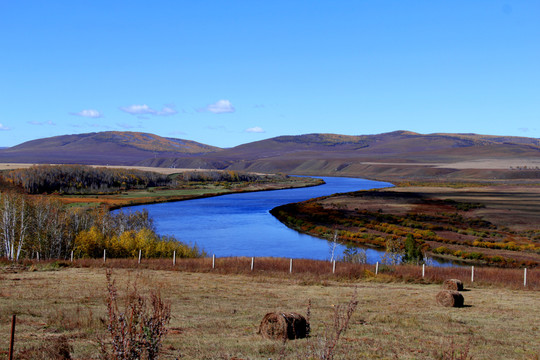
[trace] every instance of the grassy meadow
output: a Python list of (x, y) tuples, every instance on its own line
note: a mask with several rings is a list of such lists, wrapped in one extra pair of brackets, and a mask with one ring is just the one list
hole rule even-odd
[[(211, 270), (211, 259), (181, 260), (174, 268), (160, 260), (146, 261), (138, 267), (135, 260), (111, 260), (109, 264), (121, 298), (135, 285), (143, 295), (156, 289), (171, 306), (171, 319), (163, 346), (162, 359), (320, 359), (322, 352), (332, 341), (336, 310), (355, 299), (358, 303), (347, 330), (341, 337), (334, 351), (335, 359), (538, 359), (540, 348), (538, 340), (540, 317), (537, 273), (531, 271), (530, 278), (536, 285), (525, 289), (521, 286), (489, 285), (485, 282), (470, 283), (463, 273), (446, 273), (442, 270), (429, 269), (428, 274), (439, 272), (441, 277), (461, 275), (465, 285), (465, 308), (445, 308), (436, 304), (435, 297), (441, 287), (438, 277), (426, 281), (410, 276), (392, 277), (390, 272), (374, 276), (372, 266), (360, 267), (356, 276), (345, 264), (339, 264), (337, 273), (332, 276), (328, 262), (295, 261), (295, 272), (289, 275), (287, 259), (257, 260), (254, 272), (249, 271), (249, 259), (218, 259), (215, 270)], [(66, 338), (73, 359), (97, 359), (99, 354), (98, 339), (107, 337), (104, 321), (107, 316), (105, 267), (96, 260), (82, 260), (74, 267), (61, 267), (62, 263), (28, 264), (16, 267), (4, 266), (0, 268), (0, 359), (7, 359), (11, 314), (17, 314), (16, 359), (49, 359)], [(296, 312), (305, 315), (310, 307), (311, 338), (285, 342), (266, 340), (256, 333), (261, 320), (266, 313), (273, 311)], [(500, 278), (517, 271), (512, 269), (494, 269)], [(478, 272), (477, 278), (487, 277), (488, 272)]]

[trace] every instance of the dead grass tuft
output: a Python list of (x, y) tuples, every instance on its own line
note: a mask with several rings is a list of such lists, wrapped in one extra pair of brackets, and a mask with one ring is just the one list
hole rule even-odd
[(63, 335), (62, 336), (52, 337), (46, 340), (41, 344), (33, 347), (23, 349), (16, 354), (15, 358), (19, 360), (68, 360), (72, 359), (71, 354), (74, 348), (70, 345), (67, 337)]

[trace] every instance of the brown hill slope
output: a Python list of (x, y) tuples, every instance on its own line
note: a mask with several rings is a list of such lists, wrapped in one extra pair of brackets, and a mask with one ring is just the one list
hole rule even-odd
[(0, 150), (0, 162), (39, 163), (65, 163), (98, 164), (130, 165), (148, 158), (190, 156), (200, 154), (222, 150), (218, 148), (188, 140), (165, 138), (152, 134), (136, 132), (120, 132), (112, 131), (108, 132), (91, 133), (59, 136), (34, 140), (6, 149)]
[[(469, 134), (421, 134), (402, 131), (374, 135), (352, 136), (329, 134), (311, 134), (296, 136), (283, 136), (246, 144), (218, 152), (191, 158), (159, 158), (147, 159), (139, 164), (149, 166), (228, 169), (262, 172), (285, 172), (293, 174), (348, 176), (360, 176), (385, 180), (454, 178), (479, 179), (483, 178), (514, 179), (518, 178), (533, 179), (540, 179), (540, 170), (533, 169), (540, 166), (540, 140), (535, 138), (509, 137)], [(527, 172), (510, 170), (511, 168), (528, 167)], [(490, 168), (481, 164), (495, 164)], [(464, 167), (463, 162), (468, 162), (469, 166)]]
[(151, 134), (131, 132), (107, 132), (61, 136), (30, 141), (11, 148), (0, 150), (0, 162), (39, 163), (66, 163), (126, 165), (185, 168), (225, 169), (271, 173), (284, 172), (292, 174), (363, 177), (393, 181), (408, 180), (513, 179), (540, 180), (540, 139), (535, 138), (464, 134), (421, 134), (405, 131), (396, 131), (382, 134), (354, 136), (333, 134), (310, 134), (295, 136), (282, 136), (245, 144), (229, 149), (221, 149), (187, 140), (165, 138)]

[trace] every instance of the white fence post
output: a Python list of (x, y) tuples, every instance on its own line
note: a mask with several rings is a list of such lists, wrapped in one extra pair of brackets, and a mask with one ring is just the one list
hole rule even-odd
[(524, 285), (526, 288), (527, 284), (527, 268), (524, 268)]
[(174, 249), (173, 254), (173, 266), (175, 266), (176, 262), (176, 252)]
[(474, 266), (471, 266), (471, 283), (474, 282)]
[(212, 269), (215, 269), (215, 254), (213, 254), (212, 261)]
[(254, 257), (252, 257), (251, 260), (251, 271), (255, 270), (254, 269)]
[(293, 267), (293, 260), (291, 257), (290, 262), (290, 273), (292, 273)]
[(142, 263), (141, 262), (141, 255), (142, 251), (140, 248), (138, 258), (138, 264)]
[(103, 262), (107, 261), (106, 260), (106, 249), (104, 249), (103, 254)]
[(425, 276), (425, 264), (422, 264), (422, 278), (426, 277)]
[(375, 273), (377, 276), (379, 267), (379, 262), (376, 262), (376, 266)]

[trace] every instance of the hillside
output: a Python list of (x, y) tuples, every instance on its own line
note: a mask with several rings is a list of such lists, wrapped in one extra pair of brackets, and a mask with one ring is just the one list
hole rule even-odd
[(120, 132), (112, 131), (108, 132), (91, 133), (59, 136), (29, 141), (13, 147), (0, 150), (0, 162), (39, 163), (66, 163), (130, 165), (149, 158), (160, 157), (169, 157), (188, 156), (222, 150), (218, 148), (188, 140), (161, 137), (153, 134), (134, 132)]
[(195, 158), (154, 158), (143, 161), (139, 164), (149, 166), (228, 169), (261, 172), (284, 172), (292, 174), (345, 176), (358, 176), (392, 181), (408, 179), (437, 179), (441, 178), (460, 179), (540, 179), (540, 140), (535, 138), (494, 136), (470, 134), (421, 134), (404, 131), (398, 131), (375, 135), (352, 136), (329, 134), (311, 134), (296, 136), (283, 136), (246, 144)]
[(414, 180), (517, 180), (540, 181), (540, 139), (535, 138), (466, 134), (422, 134), (405, 131), (396, 131), (382, 134), (356, 136), (333, 134), (310, 134), (294, 136), (282, 136), (240, 145), (229, 149), (223, 149), (186, 140), (166, 138), (151, 134), (128, 132), (107, 132), (61, 136), (30, 141), (11, 148), (0, 150), (0, 162), (39, 163), (63, 163), (131, 165), (174, 168), (217, 169), (271, 173), (282, 172), (291, 174), (363, 177), (391, 181)]

